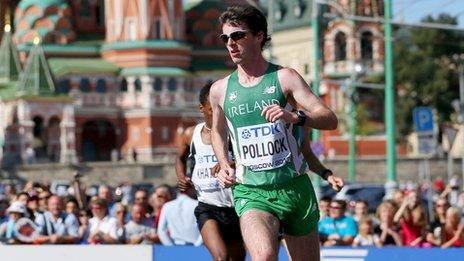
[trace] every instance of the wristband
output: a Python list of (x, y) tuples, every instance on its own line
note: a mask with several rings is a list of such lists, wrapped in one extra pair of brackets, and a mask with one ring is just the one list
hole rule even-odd
[(332, 170), (328, 169), (324, 169), (321, 174), (321, 177), (325, 180), (327, 180), (329, 176), (333, 175), (333, 174)]
[(296, 110), (297, 117), (298, 115), (298, 121), (294, 124), (298, 126), (303, 126), (305, 124), (307, 116), (306, 115), (303, 111), (299, 110), (297, 112)]

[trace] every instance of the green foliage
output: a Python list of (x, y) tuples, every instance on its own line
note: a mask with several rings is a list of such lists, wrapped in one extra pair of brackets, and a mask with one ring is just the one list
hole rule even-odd
[[(415, 106), (430, 106), (436, 110), (438, 125), (450, 120), (453, 109), (450, 102), (458, 97), (458, 89), (457, 72), (450, 67), (450, 59), (453, 54), (463, 52), (464, 34), (455, 31), (424, 28), (404, 28), (397, 31), (395, 43), (396, 54), (395, 61), (395, 79), (397, 91), (396, 107), (397, 137), (405, 137), (413, 130), (412, 119), (412, 111)], [(436, 18), (429, 16), (423, 19), (423, 22), (457, 24), (457, 18), (445, 14), (441, 14)]]

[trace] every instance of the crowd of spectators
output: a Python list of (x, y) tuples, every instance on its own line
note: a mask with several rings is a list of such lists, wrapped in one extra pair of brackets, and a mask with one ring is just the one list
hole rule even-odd
[[(182, 237), (176, 238), (173, 232), (167, 230), (173, 228), (163, 215), (161, 208), (166, 205), (166, 209), (170, 208), (183, 196), (179, 196), (174, 200), (173, 188), (167, 185), (158, 186), (151, 194), (141, 188), (133, 192), (125, 191), (134, 194), (129, 197), (122, 195), (124, 189), (120, 187), (114, 189), (105, 185), (99, 186), (97, 195), (91, 196), (86, 194), (81, 182), (77, 179), (68, 191), (67, 195), (61, 196), (51, 193), (47, 185), (29, 182), (17, 193), (13, 185), (3, 186), (0, 196), (0, 242), (6, 244), (167, 244), (179, 243), (190, 244), (201, 244), (201, 238), (195, 223), (190, 220), (182, 227), (186, 229), (192, 227), (197, 234), (196, 242), (183, 241)], [(181, 224), (185, 215), (181, 215), (176, 222)], [(186, 208), (183, 204), (173, 207)], [(197, 203), (191, 198), (192, 204)], [(128, 202), (127, 198), (134, 199)], [(160, 222), (164, 225), (159, 226)]]
[[(6, 244), (147, 244), (180, 245), (201, 245), (202, 241), (193, 212), (197, 204), (194, 191), (179, 193), (174, 188), (167, 185), (158, 186), (150, 193), (141, 189), (134, 191), (121, 187), (114, 188), (104, 185), (99, 186), (97, 195), (91, 196), (86, 194), (82, 184), (77, 180), (65, 196), (52, 194), (47, 185), (29, 182), (17, 193), (14, 186), (4, 186), (0, 194), (0, 242)], [(368, 201), (361, 200), (350, 202), (325, 197), (320, 199), (319, 207), (321, 214), (319, 225), (320, 242), (322, 246), (382, 247), (387, 246), (422, 247), (464, 247), (464, 192), (460, 193), (456, 187), (442, 185), (436, 187), (432, 196), (433, 208), (430, 212), (423, 200), (423, 188), (397, 190), (391, 199), (383, 201), (377, 208), (375, 213), (368, 213)], [(124, 195), (131, 192), (130, 196)]]
[[(383, 201), (377, 208), (375, 213), (368, 213), (368, 203), (364, 199), (354, 202), (350, 210), (344, 200), (333, 200), (329, 198), (322, 198), (320, 201), (321, 219), (319, 223), (319, 232), (321, 245), (326, 246), (380, 247), (389, 246), (398, 246), (424, 248), (435, 247), (447, 248), (452, 247), (464, 247), (464, 192), (459, 193), (459, 187), (451, 185), (445, 186), (441, 180), (437, 178), (433, 187), (425, 188), (421, 186), (411, 189), (397, 190), (391, 199)], [(432, 209), (429, 210), (425, 200), (430, 195)]]

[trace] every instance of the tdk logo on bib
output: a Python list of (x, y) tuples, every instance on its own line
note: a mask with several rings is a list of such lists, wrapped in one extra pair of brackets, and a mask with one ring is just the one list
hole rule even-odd
[(274, 135), (281, 132), (281, 128), (280, 125), (263, 125), (265, 126), (253, 127), (243, 130), (241, 135), (243, 139), (255, 138), (264, 137), (270, 135)]

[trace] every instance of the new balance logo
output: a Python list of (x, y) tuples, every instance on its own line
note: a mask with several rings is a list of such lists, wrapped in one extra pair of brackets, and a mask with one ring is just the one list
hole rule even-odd
[(263, 89), (263, 94), (271, 94), (275, 93), (276, 89), (276, 86), (267, 86), (269, 87), (265, 87), (264, 91)]

